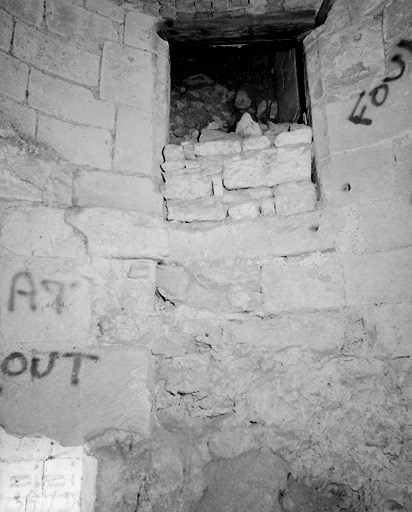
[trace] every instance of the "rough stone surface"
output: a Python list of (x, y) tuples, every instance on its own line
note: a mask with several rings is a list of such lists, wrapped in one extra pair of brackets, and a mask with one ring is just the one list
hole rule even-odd
[(188, 201), (184, 202), (175, 200), (171, 200), (167, 201), (167, 219), (181, 222), (208, 221), (219, 221), (223, 220), (227, 217), (227, 213), (222, 203), (215, 201), (211, 198), (203, 199), (197, 201)]
[(166, 182), (164, 188), (164, 196), (169, 199), (179, 199), (188, 200), (195, 199), (212, 195), (212, 183), (211, 179), (203, 174), (176, 171), (177, 172), (169, 173), (166, 177)]
[(0, 10), (0, 29), (1, 27), (0, 36), (0, 48), (8, 52), (11, 43), (13, 26), (12, 19), (4, 10)]
[(306, 145), (291, 148), (268, 149), (258, 152), (252, 152), (238, 155), (224, 161), (224, 169), (223, 174), (225, 187), (229, 189), (254, 187), (263, 186), (271, 186), (290, 181), (297, 181), (311, 178), (311, 147)]
[[(40, 352), (25, 351), (21, 353), (25, 359), (13, 360), (7, 366), (11, 372), (22, 372), (16, 375), (2, 375), (1, 415), (4, 428), (22, 435), (45, 435), (55, 439), (64, 444), (82, 444), (85, 438), (90, 437), (109, 428), (115, 428), (134, 431), (146, 436), (150, 433), (152, 426), (151, 397), (152, 379), (149, 354), (145, 349), (116, 346), (107, 346), (100, 348), (92, 346), (81, 352), (82, 363), (78, 372), (73, 370), (78, 351), (74, 350), (59, 352), (54, 367), (44, 379), (31, 379), (29, 369), (23, 371), (23, 361), (30, 361), (37, 357), (41, 361), (50, 361), (51, 355)], [(10, 355), (2, 352), (2, 361)], [(33, 416), (33, 407), (38, 413)]]
[(301, 182), (294, 182), (282, 184), (276, 187), (274, 192), (275, 196), (276, 210), (277, 214), (282, 215), (291, 215), (314, 210), (316, 203), (316, 192), (314, 184), (309, 181), (303, 181)]
[(238, 140), (232, 140), (219, 140), (207, 142), (202, 142), (195, 144), (195, 154), (198, 156), (223, 155), (228, 155), (241, 152), (241, 146)]
[(0, 53), (0, 65), (3, 70), (0, 77), (0, 92), (5, 95), (15, 100), (22, 101), (25, 96), (27, 85), (29, 69), (27, 65), (12, 57), (3, 53)]
[(212, 462), (206, 467), (206, 478), (208, 482), (207, 490), (202, 500), (195, 508), (195, 512), (205, 512), (211, 510), (224, 510), (230, 512), (263, 511), (261, 512), (280, 511), (280, 505), (278, 501), (278, 495), (285, 485), (287, 476), (287, 467), (282, 459), (268, 450), (252, 450), (232, 459)]
[(312, 128), (304, 126), (296, 130), (291, 131), (283, 132), (276, 136), (275, 141), (275, 146), (280, 147), (289, 145), (304, 144), (310, 144), (312, 141)]

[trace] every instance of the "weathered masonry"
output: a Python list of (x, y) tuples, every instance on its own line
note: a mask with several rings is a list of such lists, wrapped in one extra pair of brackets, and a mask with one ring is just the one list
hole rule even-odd
[[(412, 510), (412, 11), (410, 0), (130, 0), (0, 0), (0, 512), (230, 512), (369, 511)], [(187, 47), (231, 45), (227, 55), (241, 63), (233, 47), (252, 44), (278, 45), (275, 57), (261, 51), (273, 71), (275, 87), (262, 71), (258, 79), (219, 83), (211, 68), (199, 70), (190, 51), (180, 63), (191, 71), (175, 82), (168, 51), (185, 42)], [(301, 46), (304, 68), (294, 73), (288, 39)], [(258, 49), (248, 69), (261, 69)]]

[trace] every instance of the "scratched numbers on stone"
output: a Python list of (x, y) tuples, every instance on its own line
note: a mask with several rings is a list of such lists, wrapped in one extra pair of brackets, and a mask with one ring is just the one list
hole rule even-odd
[[(368, 93), (369, 100), (373, 106), (378, 107), (382, 106), (386, 101), (390, 92), (390, 88), (389, 84), (400, 79), (404, 75), (406, 68), (405, 60), (401, 54), (396, 54), (390, 60), (399, 68), (396, 74), (385, 78), (382, 82)], [(355, 124), (358, 124), (368, 126), (372, 124), (372, 120), (366, 116), (367, 105), (361, 105), (367, 93), (364, 91), (359, 94), (359, 97), (348, 119)], [(412, 53), (412, 41), (405, 40), (401, 40), (397, 46)]]

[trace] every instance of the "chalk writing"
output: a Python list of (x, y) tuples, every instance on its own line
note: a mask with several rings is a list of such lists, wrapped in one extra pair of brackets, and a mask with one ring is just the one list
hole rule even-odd
[[(396, 75), (387, 77), (377, 86), (368, 93), (368, 95), (373, 106), (378, 107), (382, 106), (386, 101), (389, 95), (390, 90), (388, 84), (400, 79), (404, 75), (406, 68), (406, 64), (402, 55), (400, 54), (396, 54), (390, 60), (399, 67), (399, 71)], [(372, 119), (365, 116), (367, 105), (360, 106), (366, 94), (366, 91), (362, 91), (359, 95), (359, 97), (348, 119), (355, 124), (359, 124), (369, 126), (372, 124)], [(412, 53), (412, 41), (405, 40), (401, 40), (397, 46)]]
[[(16, 311), (17, 297), (24, 297), (28, 302), (29, 307), (33, 311), (37, 311), (37, 303), (36, 299), (38, 294), (33, 278), (30, 272), (26, 271), (22, 271), (15, 274), (11, 282), (9, 299), (8, 304), (8, 310), (12, 312)], [(54, 297), (53, 305), (57, 314), (61, 314), (64, 309), (66, 288), (68, 284), (62, 281), (51, 279), (44, 279), (39, 283), (44, 289)], [(72, 282), (69, 286), (74, 289), (77, 285), (77, 282)]]
[[(53, 351), (48, 354), (48, 360), (46, 368), (42, 371), (39, 368), (41, 364), (41, 358), (32, 355), (30, 366), (30, 372), (32, 380), (41, 379), (51, 374), (56, 362), (59, 357), (68, 358), (73, 358), (73, 363), (71, 373), (70, 384), (76, 387), (79, 383), (79, 376), (83, 360), (88, 360), (96, 362), (100, 359), (97, 355), (78, 352), (73, 352), (61, 353)], [(28, 368), (29, 364), (25, 355), (20, 352), (13, 352), (6, 357), (5, 357), (0, 366), (0, 369), (3, 375), (10, 377), (15, 377), (23, 374)]]

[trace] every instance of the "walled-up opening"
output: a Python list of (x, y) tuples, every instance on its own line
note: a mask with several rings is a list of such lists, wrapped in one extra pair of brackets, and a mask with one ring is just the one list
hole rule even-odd
[(244, 113), (249, 113), (255, 121), (259, 123), (264, 131), (274, 124), (285, 123), (301, 123), (307, 120), (301, 43), (295, 39), (281, 39), (274, 41), (263, 41), (234, 44), (201, 44), (188, 41), (181, 43), (170, 42), (171, 70), (171, 101), (169, 142), (175, 143), (198, 138), (203, 129), (218, 130), (224, 132), (232, 132)]

